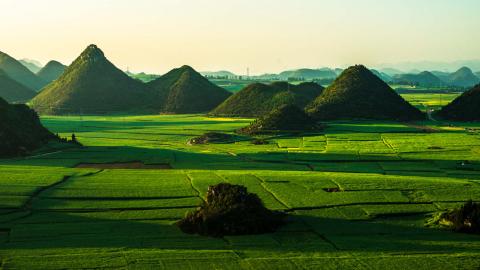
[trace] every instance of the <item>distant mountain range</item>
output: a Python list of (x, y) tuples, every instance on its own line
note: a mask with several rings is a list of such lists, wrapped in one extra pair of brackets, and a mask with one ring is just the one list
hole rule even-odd
[[(410, 73), (406, 73), (394, 68), (370, 69), (370, 71), (385, 82), (397, 84), (408, 84), (429, 87), (441, 86), (472, 87), (480, 82), (480, 72), (473, 73), (471, 69), (467, 67), (462, 67), (454, 72), (436, 71), (424, 71), (414, 70)], [(300, 69), (284, 71), (277, 74), (267, 74), (252, 76), (249, 77), (256, 80), (285, 81), (293, 80), (304, 81), (317, 81), (328, 84), (332, 82), (343, 70), (339, 68), (334, 69), (328, 68), (313, 69), (304, 68)], [(229, 71), (214, 72), (202, 73), (206, 76), (211, 77), (224, 77), (233, 78), (240, 77)]]
[(35, 60), (29, 59), (22, 59), (18, 61), (30, 70), (31, 72), (36, 73), (42, 68), (42, 64), (39, 62)]

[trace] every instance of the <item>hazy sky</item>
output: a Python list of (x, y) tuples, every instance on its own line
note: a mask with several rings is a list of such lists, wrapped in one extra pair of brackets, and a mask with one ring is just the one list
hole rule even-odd
[(108, 58), (121, 69), (162, 73), (180, 65), (188, 64), (199, 70), (229, 70), (242, 74), (248, 66), (252, 74), (302, 67), (345, 66), (357, 63), (373, 66), (385, 63), (426, 60), (437, 61), (451, 61), (461, 59), (480, 59), (480, 0), (0, 0), (0, 49), (16, 58), (31, 58), (45, 62), (52, 58), (68, 64), (90, 43), (95, 43), (103, 50)]

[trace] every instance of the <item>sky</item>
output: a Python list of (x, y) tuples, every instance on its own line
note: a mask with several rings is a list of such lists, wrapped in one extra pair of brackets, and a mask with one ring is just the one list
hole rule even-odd
[(421, 61), (450, 62), (459, 60), (480, 59), (480, 30), (480, 0), (20, 0), (0, 0), (0, 50), (18, 59), (29, 58), (45, 63), (53, 58), (69, 65), (88, 44), (97, 44), (114, 64), (123, 70), (140, 71), (162, 74), (175, 67), (187, 64), (200, 71), (229, 70), (243, 75), (249, 67), (251, 74), (271, 73), (294, 68), (346, 67), (355, 64), (363, 64), (374, 67)]

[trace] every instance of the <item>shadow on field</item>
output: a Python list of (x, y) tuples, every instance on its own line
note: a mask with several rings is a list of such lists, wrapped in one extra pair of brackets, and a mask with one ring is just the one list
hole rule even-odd
[(463, 160), (434, 159), (435, 155), (430, 159), (406, 159), (399, 160), (396, 156), (376, 155), (362, 155), (362, 159), (356, 154), (300, 152), (257, 152), (236, 154), (232, 153), (222, 153), (198, 152), (202, 149), (181, 150), (119, 146), (93, 146), (80, 149), (71, 149), (34, 157), (0, 160), (0, 165), (56, 167), (66, 167), (71, 168), (83, 163), (118, 163), (141, 162), (147, 165), (164, 164), (168, 165), (175, 169), (226, 170), (261, 170), (284, 171), (305, 171), (369, 173), (416, 176), (435, 177), (452, 175), (457, 178), (480, 178), (480, 162), (472, 161), (463, 166)]
[(369, 251), (376, 252), (408, 252), (412, 253), (457, 252), (480, 252), (480, 237), (437, 230), (376, 222), (356, 221), (308, 216), (292, 216), (290, 222), (285, 227), (273, 234), (213, 238), (186, 234), (182, 233), (172, 222), (156, 220), (114, 220), (91, 218), (65, 213), (52, 213), (50, 218), (47, 213), (43, 212), (43, 220), (34, 214), (28, 217), (16, 221), (15, 225), (9, 225), (11, 232), (5, 243), (0, 243), (0, 249), (12, 249), (79, 248), (144, 248), (186, 250), (234, 250), (239, 253), (252, 251), (257, 253), (266, 252), (298, 252), (304, 254), (308, 252), (334, 252), (338, 251), (361, 252)]

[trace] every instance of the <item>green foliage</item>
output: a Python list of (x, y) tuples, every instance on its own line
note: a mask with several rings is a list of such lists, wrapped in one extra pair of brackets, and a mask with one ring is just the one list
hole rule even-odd
[(41, 124), (37, 114), (26, 106), (24, 105), (10, 105), (2, 99), (0, 97), (0, 157), (7, 157), (20, 155), (24, 155), (40, 147), (50, 141), (57, 138), (45, 128)]
[(480, 84), (473, 88), (458, 97), (438, 112), (438, 116), (444, 119), (458, 121), (480, 121)]
[(25, 102), (33, 98), (36, 94), (34, 91), (12, 79), (2, 70), (0, 68), (0, 98), (2, 98), (9, 102)]
[(247, 192), (247, 188), (240, 185), (234, 185), (226, 183), (220, 183), (209, 187), (206, 196), (205, 202), (195, 211), (190, 213), (183, 219), (177, 223), (181, 230), (187, 233), (195, 233), (217, 237), (221, 237), (225, 235), (240, 235), (269, 233), (273, 232), (284, 223), (284, 214), (266, 209), (260, 198), (255, 194)]
[(47, 84), (46, 83), (23, 65), (19, 62), (10, 56), (0, 51), (0, 70), (3, 70), (9, 77), (32, 90), (37, 91)]
[(283, 105), (295, 105), (300, 108), (303, 108), (322, 92), (323, 87), (315, 83), (302, 83), (299, 85), (292, 85), (285, 82), (276, 82), (269, 85), (260, 83), (256, 83), (249, 85), (226, 100), (211, 112), (212, 115), (240, 116), (247, 117), (259, 117)]
[(208, 112), (217, 106), (230, 96), (231, 93), (213, 84), (192, 68), (188, 66), (182, 66), (167, 73), (159, 78), (148, 83), (147, 86), (155, 92), (155, 109), (161, 112), (170, 113), (193, 113)]
[(434, 217), (431, 223), (442, 225), (450, 228), (455, 231), (460, 232), (469, 233), (480, 234), (480, 203), (475, 203), (471, 200), (464, 204), (460, 207), (443, 213)]
[(214, 132), (208, 132), (200, 136), (196, 137), (195, 137), (189, 140), (189, 144), (199, 144), (218, 143), (222, 143), (231, 142), (234, 137), (235, 136), (233, 136), (229, 134)]
[(271, 132), (280, 131), (309, 131), (318, 130), (319, 128), (313, 119), (305, 113), (305, 112), (294, 105), (283, 105), (278, 108), (272, 110), (271, 112), (257, 120), (248, 126), (243, 128), (239, 130), (240, 133), (251, 134), (267, 133)]
[(407, 102), (395, 92), (385, 83), (363, 66), (358, 65), (350, 67), (346, 70), (318, 97), (307, 107), (308, 113), (316, 119), (323, 120), (348, 119), (363, 119), (394, 120), (406, 121), (413, 120), (420, 120), (425, 118), (424, 114)]
[(37, 72), (37, 76), (47, 83), (49, 83), (55, 80), (65, 71), (66, 67), (66, 66), (57, 61), (52, 60), (47, 63), (42, 69)]

